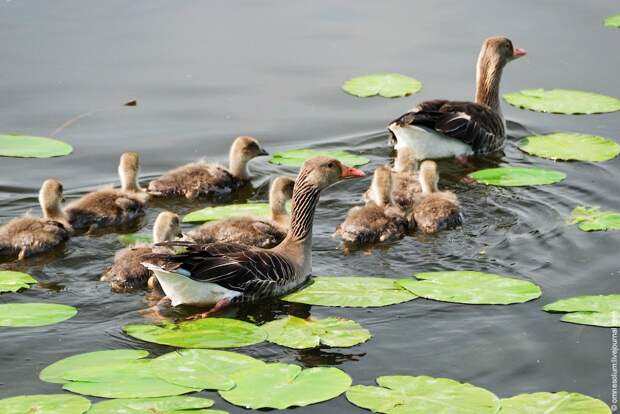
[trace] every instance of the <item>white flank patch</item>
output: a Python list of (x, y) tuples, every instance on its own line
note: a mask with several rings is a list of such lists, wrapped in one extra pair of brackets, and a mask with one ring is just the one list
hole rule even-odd
[(395, 147), (397, 151), (403, 144), (414, 149), (417, 159), (431, 159), (448, 158), (463, 155), (471, 155), (473, 152), (470, 146), (458, 140), (439, 133), (429, 128), (414, 126), (399, 126), (395, 124), (391, 124), (389, 128), (394, 134), (397, 140)]

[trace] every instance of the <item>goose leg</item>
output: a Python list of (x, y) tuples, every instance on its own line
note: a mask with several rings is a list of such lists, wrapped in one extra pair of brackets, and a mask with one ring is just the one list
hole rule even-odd
[(206, 318), (212, 315), (213, 314), (218, 312), (226, 307), (230, 304), (230, 300), (228, 299), (220, 299), (209, 311), (197, 314), (192, 316), (187, 319), (192, 320), (196, 320)]

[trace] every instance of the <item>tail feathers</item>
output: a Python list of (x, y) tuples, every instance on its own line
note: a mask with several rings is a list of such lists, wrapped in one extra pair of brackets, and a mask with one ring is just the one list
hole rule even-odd
[(148, 262), (141, 262), (141, 265), (145, 267), (149, 270), (155, 273), (156, 277), (158, 272), (160, 273), (167, 274), (175, 274), (184, 276), (188, 277), (192, 274), (190, 272), (184, 269), (180, 268), (178, 268), (173, 271), (164, 269), (162, 266), (158, 265)]

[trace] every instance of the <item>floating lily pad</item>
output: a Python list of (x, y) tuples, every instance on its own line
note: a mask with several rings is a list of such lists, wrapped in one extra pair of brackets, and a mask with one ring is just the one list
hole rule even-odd
[(364, 165), (370, 162), (368, 158), (354, 154), (350, 152), (341, 150), (324, 150), (302, 149), (294, 149), (283, 152), (278, 152), (273, 155), (270, 162), (274, 164), (291, 166), (296, 167), (301, 167), (304, 162), (309, 159), (318, 156), (325, 156), (332, 157), (349, 166), (359, 166)]
[(302, 349), (318, 347), (320, 344), (332, 347), (351, 347), (367, 341), (371, 336), (370, 332), (355, 321), (346, 319), (333, 317), (322, 319), (304, 319), (289, 315), (285, 318), (266, 323), (263, 327), (267, 332), (268, 336), (266, 340), (284, 346), (297, 349)]
[(236, 385), (233, 389), (226, 391), (218, 391), (222, 398), (233, 404), (247, 408), (254, 409), (268, 408), (281, 409), (296, 406), (305, 406), (335, 398), (348, 389), (351, 384), (351, 378), (344, 372), (336, 368), (317, 368), (303, 369), (297, 365), (277, 363), (274, 363), (237, 372), (231, 376)]
[(497, 168), (485, 169), (469, 174), (469, 176), (477, 181), (487, 185), (500, 186), (529, 186), (553, 184), (561, 181), (566, 178), (566, 174), (555, 170), (536, 168), (514, 167), (499, 167)]
[(415, 277), (420, 280), (408, 279), (401, 279), (397, 283), (418, 296), (439, 301), (469, 304), (509, 304), (526, 302), (541, 297), (541, 289), (536, 285), (527, 281), (486, 273), (471, 271), (447, 271), (441, 272), (416, 273)]
[(189, 349), (163, 355), (153, 360), (152, 368), (158, 376), (166, 381), (174, 384), (188, 387), (212, 390), (229, 390), (236, 384), (230, 379), (230, 375), (241, 370), (264, 365), (262, 361), (243, 354), (217, 350)]
[(350, 388), (345, 395), (352, 404), (380, 413), (397, 414), (423, 414), (432, 413), (437, 414), (460, 413), (493, 414), (497, 413), (500, 407), (499, 399), (488, 390), (466, 383), (461, 383), (452, 379), (423, 376), (382, 376), (377, 378), (378, 386), (371, 386), (357, 385)]
[(0, 413), (5, 414), (83, 414), (89, 409), (91, 405), (90, 401), (85, 398), (78, 396), (62, 394), (42, 394), (40, 395), (32, 395), (11, 397), (0, 400)]
[(598, 207), (590, 208), (579, 206), (573, 210), (568, 220), (568, 224), (578, 224), (579, 229), (583, 231), (597, 231), (620, 230), (620, 212), (606, 211), (601, 211)]
[(199, 320), (182, 322), (178, 324), (167, 324), (159, 326), (150, 324), (138, 325), (126, 325), (123, 329), (129, 336), (148, 342), (184, 348), (221, 348), (249, 346), (266, 340), (266, 333), (262, 328), (247, 322), (224, 318), (207, 318)]
[(612, 97), (596, 93), (574, 90), (555, 89), (551, 90), (537, 89), (530, 89), (518, 92), (505, 94), (503, 96), (508, 103), (514, 106), (535, 111), (563, 114), (591, 114), (612, 112), (620, 110), (620, 100)]
[(148, 234), (136, 233), (129, 234), (118, 235), (118, 240), (125, 246), (129, 246), (137, 244), (150, 244), (153, 242), (152, 235)]
[(12, 157), (37, 158), (45, 158), (68, 155), (73, 151), (73, 147), (70, 145), (58, 140), (49, 138), (41, 137), (17, 135), (0, 134), (0, 156)]
[(421, 90), (422, 84), (416, 79), (397, 73), (381, 73), (357, 77), (351, 79), (345, 82), (342, 87), (344, 91), (352, 95), (360, 97), (369, 97), (378, 95), (388, 98), (393, 98), (411, 95), (416, 93)]
[(620, 327), (620, 294), (613, 294), (611, 295), (603, 295), (581, 296), (560, 300), (544, 306), (544, 310), (550, 312), (559, 312), (568, 313), (561, 318), (562, 321), (571, 323), (607, 327)]
[(100, 402), (94, 405), (87, 414), (226, 414), (225, 411), (205, 409), (212, 406), (214, 403), (211, 399), (191, 397), (174, 396), (172, 397), (151, 398), (139, 399), (118, 399)]
[(185, 223), (198, 223), (223, 219), (233, 217), (246, 216), (269, 217), (271, 210), (268, 203), (248, 203), (246, 204), (236, 204), (208, 207), (195, 211), (191, 212), (183, 217), (182, 221)]
[(281, 298), (286, 301), (314, 305), (348, 307), (380, 307), (405, 302), (416, 298), (417, 296), (397, 285), (396, 280), (392, 279), (373, 277), (362, 277), (351, 276), (347, 277), (316, 277), (310, 286)]
[(615, 14), (617, 15), (608, 16), (605, 20), (605, 26), (608, 27), (620, 28), (620, 14)]
[(570, 414), (574, 413), (603, 414), (612, 414), (609, 408), (603, 401), (578, 393), (570, 393), (564, 391), (556, 393), (542, 392), (527, 394), (522, 394), (509, 398), (501, 399), (501, 414)]
[(35, 284), (39, 282), (28, 274), (20, 272), (12, 271), (0, 271), (0, 292), (16, 292), (21, 289), (26, 289), (30, 287), (30, 284)]
[(0, 326), (11, 327), (35, 327), (55, 324), (71, 318), (77, 314), (77, 309), (71, 306), (59, 304), (39, 303), (11, 303), (7, 304), (0, 304)]
[(573, 160), (597, 162), (609, 160), (615, 158), (620, 152), (620, 145), (612, 140), (603, 137), (591, 135), (575, 133), (567, 133), (563, 132), (537, 136), (530, 136), (521, 140), (518, 145), (521, 150), (530, 154), (545, 158), (556, 160)]

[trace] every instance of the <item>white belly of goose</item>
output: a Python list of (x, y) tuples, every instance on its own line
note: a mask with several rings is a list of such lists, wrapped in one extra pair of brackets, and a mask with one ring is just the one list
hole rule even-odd
[(453, 157), (473, 154), (472, 148), (468, 145), (458, 140), (439, 133), (429, 128), (414, 126), (400, 126), (393, 124), (388, 127), (395, 135), (397, 142), (395, 149), (398, 150), (399, 146), (405, 145), (413, 148), (418, 159), (436, 159)]

